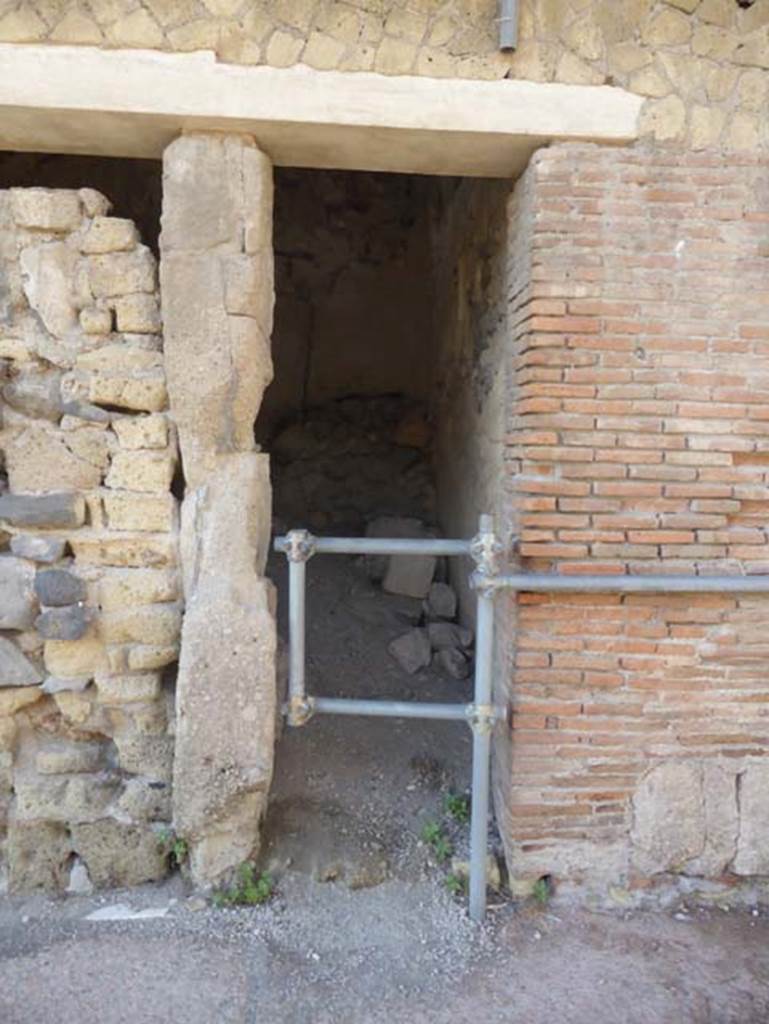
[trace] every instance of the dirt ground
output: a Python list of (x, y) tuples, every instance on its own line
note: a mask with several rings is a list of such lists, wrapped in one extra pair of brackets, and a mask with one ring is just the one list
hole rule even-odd
[[(767, 1024), (769, 1020), (769, 909), (700, 909), (679, 904), (667, 912), (593, 912), (566, 904), (558, 895), (545, 907), (492, 895), (487, 924), (476, 928), (445, 886), (452, 858), (442, 864), (419, 837), (426, 822), (439, 823), (459, 859), (466, 857), (467, 825), (446, 814), (445, 795), (467, 791), (471, 734), (463, 724), (329, 717), (317, 718), (301, 730), (287, 730), (280, 741), (262, 862), (276, 880), (275, 898), (260, 908), (216, 909), (188, 890), (179, 875), (161, 885), (63, 900), (40, 896), (0, 900), (0, 1024), (328, 1024), (464, 1024)], [(308, 573), (308, 675), (311, 693), (330, 695), (467, 701), (471, 684), (445, 678), (430, 670), (407, 677), (387, 654), (386, 644), (409, 626), (409, 604), (383, 596), (353, 559), (325, 557), (311, 561)], [(272, 568), (280, 584), (284, 568), (279, 560)], [(489, 845), (499, 848), (492, 825)]]

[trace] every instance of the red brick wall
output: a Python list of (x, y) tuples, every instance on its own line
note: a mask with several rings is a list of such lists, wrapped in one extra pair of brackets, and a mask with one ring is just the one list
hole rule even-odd
[[(534, 212), (529, 288), (518, 297), (508, 455), (523, 569), (567, 573), (769, 573), (767, 534), (769, 447), (769, 166), (744, 157), (574, 145), (538, 152), (527, 174)], [(769, 873), (769, 834), (760, 842), (762, 820), (769, 824), (769, 788), (758, 785), (769, 748), (769, 600), (758, 596), (523, 595), (517, 597), (516, 655), (511, 689), (512, 755), (499, 809), (512, 875), (632, 884), (664, 872), (713, 875)], [(735, 822), (728, 835), (714, 836), (723, 822)]]

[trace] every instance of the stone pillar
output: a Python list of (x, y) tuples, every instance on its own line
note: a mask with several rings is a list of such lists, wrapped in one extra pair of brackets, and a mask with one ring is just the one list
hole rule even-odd
[(271, 500), (268, 457), (254, 449), (253, 424), (272, 373), (269, 345), (273, 312), (272, 165), (250, 137), (199, 133), (179, 138), (164, 153), (161, 253), (161, 288), (167, 377), (171, 409), (178, 431), (186, 489), (182, 512), (181, 546), (185, 603), (178, 681), (174, 785), (174, 827), (189, 843), (193, 879), (202, 884), (215, 881), (256, 851), (272, 770), (275, 712), (275, 627), (271, 584), (263, 576), (269, 541)]

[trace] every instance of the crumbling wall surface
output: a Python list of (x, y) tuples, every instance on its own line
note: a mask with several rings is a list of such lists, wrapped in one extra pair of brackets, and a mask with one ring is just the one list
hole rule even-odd
[(176, 461), (175, 435), (168, 418), (155, 262), (131, 221), (108, 216), (109, 202), (96, 191), (15, 188), (0, 192), (0, 344), (3, 475), (0, 484), (0, 856), (11, 890), (132, 884), (160, 877), (166, 872), (165, 831), (171, 815), (170, 792), (173, 745), (173, 695), (163, 684), (163, 670), (177, 659), (180, 615), (176, 549), (177, 507), (170, 489)]
[(617, 85), (646, 98), (640, 131), (661, 141), (678, 140), (699, 148), (720, 144), (735, 150), (750, 150), (769, 142), (769, 125), (763, 113), (769, 91), (769, 12), (765, 0), (572, 0), (521, 0), (516, 51), (499, 51), (498, 0), (376, 0), (248, 0), (188, 0), (183, 4), (159, 0), (109, 0), (75, 8), (55, 0), (37, 0), (4, 6), (0, 18), (0, 41), (183, 51), (212, 50), (222, 62), (285, 67), (300, 63), (319, 70), (370, 71), (386, 75), (416, 75), (441, 78), (515, 79), (583, 85)]
[[(516, 344), (517, 388), (508, 464), (518, 496), (521, 564), (525, 569), (579, 575), (584, 573), (749, 574), (769, 572), (767, 533), (769, 434), (769, 252), (766, 246), (769, 200), (765, 165), (756, 159), (731, 160), (720, 154), (675, 156), (644, 148), (610, 150), (576, 144), (538, 152), (530, 170), (536, 213), (532, 251), (532, 289)], [(769, 871), (767, 760), (769, 739), (765, 633), (769, 624), (769, 601), (764, 595), (692, 593), (677, 595), (520, 595), (513, 695), (512, 767), (507, 786), (505, 838), (512, 874), (633, 887), (689, 876), (746, 878)]]
[(174, 775), (174, 823), (189, 845), (192, 877), (201, 884), (215, 881), (255, 852), (271, 777), (276, 706), (274, 597), (271, 584), (263, 576), (270, 535), (271, 496), (268, 456), (254, 448), (254, 422), (272, 372), (270, 349), (273, 304), (272, 167), (250, 137), (195, 134), (178, 138), (164, 152), (161, 274), (166, 363), (172, 414), (178, 430), (186, 490), (182, 512), (181, 548), (186, 602), (177, 690), (177, 724)]

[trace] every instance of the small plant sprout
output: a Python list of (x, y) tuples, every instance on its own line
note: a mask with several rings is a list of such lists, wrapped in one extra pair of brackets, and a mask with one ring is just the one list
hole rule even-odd
[(422, 841), (426, 843), (432, 850), (438, 863), (444, 863), (450, 856), (453, 850), (452, 844), (445, 835), (440, 824), (436, 822), (428, 822), (423, 827), (421, 834)]
[(158, 844), (160, 850), (168, 855), (171, 869), (180, 868), (186, 863), (189, 853), (188, 843), (183, 837), (179, 836), (171, 829), (164, 829), (159, 835)]
[(551, 897), (552, 892), (551, 882), (548, 876), (543, 876), (534, 883), (532, 890), (532, 898), (541, 906), (546, 906)]
[(470, 818), (470, 798), (465, 794), (448, 793), (444, 799), (444, 811), (459, 824), (467, 824)]
[(454, 873), (449, 873), (445, 879), (445, 885), (449, 893), (454, 896), (460, 896), (465, 894), (467, 890), (467, 879)]
[(213, 897), (214, 905), (218, 907), (243, 906), (253, 906), (265, 903), (272, 895), (274, 891), (274, 885), (270, 876), (263, 872), (258, 874), (253, 864), (245, 862), (238, 869), (236, 880), (232, 885), (216, 892)]

